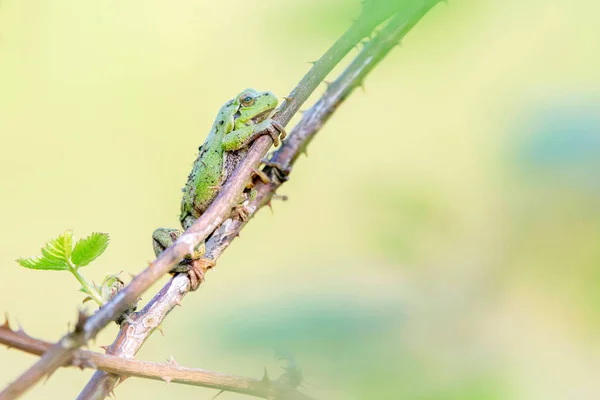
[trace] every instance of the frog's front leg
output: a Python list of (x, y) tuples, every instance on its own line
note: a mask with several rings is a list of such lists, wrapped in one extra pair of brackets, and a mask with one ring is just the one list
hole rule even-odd
[(235, 151), (247, 147), (259, 136), (267, 134), (271, 136), (274, 142), (275, 146), (279, 146), (279, 139), (284, 139), (286, 135), (286, 132), (282, 125), (271, 119), (268, 119), (254, 125), (243, 126), (235, 129), (225, 135), (222, 141), (224, 151)]
[[(204, 279), (204, 272), (209, 269), (215, 266), (215, 262), (209, 259), (203, 258), (205, 251), (205, 245), (203, 241), (201, 244), (197, 246), (193, 254), (187, 256), (180, 262), (171, 269), (170, 273), (186, 273), (190, 280), (190, 288), (192, 291), (196, 290)], [(183, 230), (164, 228), (157, 228), (153, 234), (153, 246), (156, 256), (159, 256), (164, 250), (170, 246), (183, 234)]]

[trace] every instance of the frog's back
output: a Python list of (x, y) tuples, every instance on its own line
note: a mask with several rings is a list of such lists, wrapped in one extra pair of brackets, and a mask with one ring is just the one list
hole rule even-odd
[(224, 135), (233, 129), (233, 116), (238, 106), (231, 100), (221, 108), (206, 140), (200, 148), (196, 159), (183, 191), (180, 220), (185, 230), (205, 211), (217, 195), (224, 180), (223, 168), (224, 164), (224, 152), (222, 146), (222, 142)]

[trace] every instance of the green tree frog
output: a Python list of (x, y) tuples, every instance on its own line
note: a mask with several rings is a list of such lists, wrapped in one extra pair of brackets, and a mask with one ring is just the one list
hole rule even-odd
[[(218, 193), (220, 189), (244, 157), (253, 141), (261, 135), (268, 134), (272, 137), (275, 146), (279, 146), (279, 138), (283, 139), (286, 133), (283, 127), (271, 118), (278, 103), (276, 96), (269, 91), (259, 92), (253, 89), (247, 89), (221, 107), (206, 140), (200, 148), (184, 189), (181, 205), (180, 220), (183, 230), (177, 229), (159, 228), (153, 232), (153, 247), (157, 256), (168, 247), (205, 212)], [(214, 261), (202, 258), (205, 251), (204, 242), (198, 246), (193, 254), (188, 256), (172, 269), (171, 273), (186, 272), (190, 276), (191, 290), (196, 290), (203, 279), (203, 271), (215, 265)]]

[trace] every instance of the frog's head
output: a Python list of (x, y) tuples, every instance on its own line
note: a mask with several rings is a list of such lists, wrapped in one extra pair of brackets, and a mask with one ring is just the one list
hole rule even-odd
[(235, 118), (245, 123), (250, 121), (255, 124), (267, 119), (278, 104), (276, 96), (272, 93), (268, 91), (263, 92), (259, 92), (253, 89), (246, 89), (238, 95), (235, 101), (239, 103), (238, 112), (235, 114)]

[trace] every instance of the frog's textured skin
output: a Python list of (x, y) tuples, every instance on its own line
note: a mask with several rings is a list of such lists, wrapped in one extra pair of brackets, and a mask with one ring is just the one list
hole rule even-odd
[[(200, 148), (196, 159), (183, 191), (180, 218), (181, 225), (184, 230), (190, 227), (206, 210), (217, 195), (220, 189), (244, 157), (253, 141), (262, 134), (270, 134), (276, 146), (279, 144), (279, 137), (284, 138), (286, 133), (282, 126), (270, 119), (277, 104), (277, 98), (270, 91), (260, 92), (253, 89), (247, 89), (221, 107), (205, 142)], [(171, 272), (189, 272), (192, 290), (196, 289), (203, 277), (202, 270), (215, 265), (211, 260), (201, 259), (204, 253), (204, 243), (202, 243), (191, 256), (176, 266)], [(159, 228), (153, 234), (153, 246), (157, 256), (168, 247), (184, 232), (178, 229)]]

